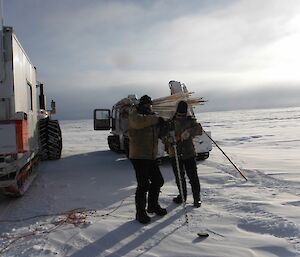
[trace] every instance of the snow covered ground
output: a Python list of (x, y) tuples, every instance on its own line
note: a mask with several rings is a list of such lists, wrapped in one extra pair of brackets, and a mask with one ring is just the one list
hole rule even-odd
[[(191, 193), (189, 192), (187, 208), (189, 224), (184, 224), (185, 220), (183, 208), (172, 203), (172, 199), (177, 193), (172, 172), (169, 164), (164, 164), (160, 167), (165, 180), (160, 199), (161, 205), (167, 208), (168, 214), (161, 218), (153, 216), (152, 221), (149, 225), (144, 226), (135, 221), (134, 193), (136, 184), (133, 168), (124, 155), (114, 153), (108, 150), (106, 139), (108, 132), (93, 132), (92, 120), (62, 121), (64, 149), (62, 160), (43, 162), (39, 168), (39, 175), (25, 196), (19, 199), (10, 199), (0, 196), (0, 256), (6, 257), (45, 256), (93, 257), (100, 256), (170, 256), (174, 257), (193, 256), (214, 256), (221, 257), (244, 256), (285, 257), (300, 256), (300, 108), (280, 109), (222, 112), (197, 114), (205, 129), (211, 131), (214, 139), (245, 174), (248, 178), (248, 182), (244, 181), (218, 149), (214, 147), (208, 160), (198, 162), (198, 173), (201, 181), (203, 206), (198, 209), (192, 207)], [(197, 232), (206, 231), (211, 235), (206, 239), (197, 238)]]

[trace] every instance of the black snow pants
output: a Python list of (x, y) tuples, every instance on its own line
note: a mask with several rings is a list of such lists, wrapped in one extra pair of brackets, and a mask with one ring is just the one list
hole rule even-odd
[[(193, 158), (190, 158), (185, 160), (179, 159), (179, 164), (181, 180), (182, 182), (184, 200), (185, 199), (187, 198), (187, 189), (185, 175), (185, 171), (187, 175), (188, 176), (192, 191), (194, 201), (198, 201), (201, 200), (200, 195), (200, 184), (197, 172), (197, 166), (195, 158), (191, 157)], [(178, 173), (177, 168), (176, 161), (175, 157), (172, 157), (171, 160), (173, 171), (175, 176), (176, 182), (179, 192), (180, 196), (181, 194)]]
[(136, 208), (137, 212), (141, 212), (145, 211), (147, 198), (147, 191), (148, 193), (148, 208), (154, 208), (158, 205), (158, 201), (160, 190), (164, 183), (164, 180), (161, 173), (158, 165), (155, 160), (137, 159), (130, 159), (134, 168), (136, 176), (137, 181), (137, 185), (135, 197)]

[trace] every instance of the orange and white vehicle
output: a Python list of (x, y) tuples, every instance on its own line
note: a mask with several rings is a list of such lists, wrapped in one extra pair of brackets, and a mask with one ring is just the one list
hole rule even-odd
[[(1, 27), (0, 30), (0, 190), (7, 194), (15, 196), (23, 195), (36, 174), (36, 166), (40, 159), (55, 159), (60, 158), (61, 150), (61, 135), (59, 126), (57, 121), (50, 120), (49, 111), (40, 111), (40, 109), (45, 109), (45, 98), (43, 94), (43, 85), (36, 80), (36, 69), (29, 59), (13, 31), (12, 27)], [(55, 135), (49, 138), (49, 123), (51, 127), (55, 127), (54, 132)], [(54, 139), (54, 150), (49, 150), (49, 141)], [(38, 100), (38, 90), (41, 93)], [(54, 108), (56, 104), (52, 104)]]

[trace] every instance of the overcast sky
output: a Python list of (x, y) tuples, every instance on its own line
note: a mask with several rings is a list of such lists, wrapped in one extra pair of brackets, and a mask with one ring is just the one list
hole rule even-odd
[(293, 106), (300, 106), (300, 0), (283, 1), (279, 0), (192, 0), (186, 1), (176, 0), (27, 0), (4, 0), (4, 25), (13, 26), (18, 38), (38, 71), (38, 80), (45, 82), (49, 103), (52, 97), (56, 100), (60, 119), (91, 118), (93, 108), (109, 108), (117, 101), (129, 94), (135, 93), (139, 97), (146, 93), (154, 98), (169, 95), (168, 81), (177, 80), (185, 83), (190, 91), (195, 91), (197, 96), (202, 96), (209, 101), (200, 110), (207, 111), (246, 108), (261, 108)]

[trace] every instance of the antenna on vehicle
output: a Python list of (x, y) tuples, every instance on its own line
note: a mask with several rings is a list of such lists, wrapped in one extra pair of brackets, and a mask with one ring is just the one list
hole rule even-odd
[(4, 58), (3, 35), (4, 37), (3, 30), (3, 0), (0, 0), (0, 72), (1, 70), (0, 77), (0, 81), (2, 84), (4, 77), (4, 73), (6, 72), (3, 72), (4, 68)]
[(3, 30), (3, 26), (4, 22), (3, 23), (4, 18), (2, 17), (4, 17), (3, 12), (3, 0), (0, 0), (0, 14), (1, 22), (1, 26), (0, 30)]

